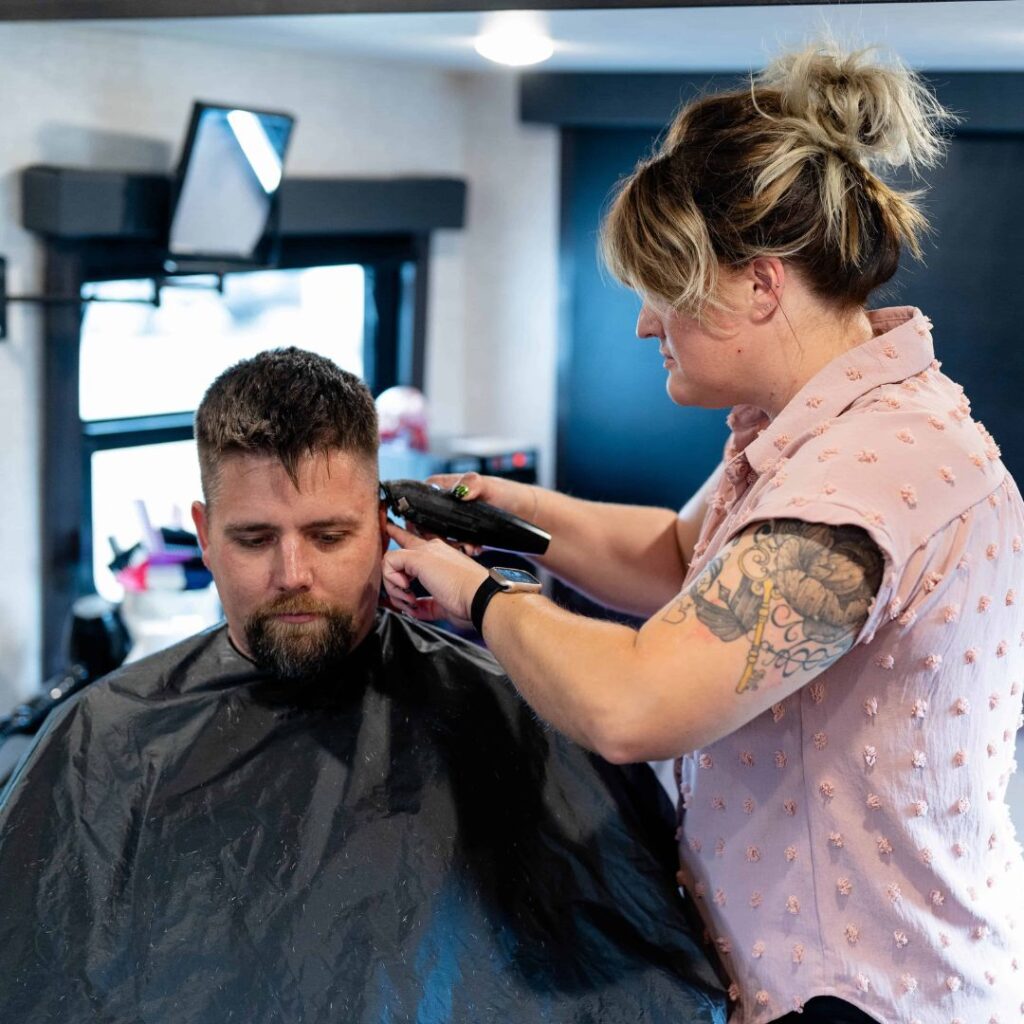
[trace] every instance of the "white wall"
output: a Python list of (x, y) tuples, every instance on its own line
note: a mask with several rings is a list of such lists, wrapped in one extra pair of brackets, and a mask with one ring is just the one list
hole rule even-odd
[(501, 73), (462, 79), (467, 95), (465, 124), (468, 149), (466, 170), (471, 186), (464, 254), (467, 268), (464, 293), (465, 403), (466, 428), (475, 434), (494, 430), (538, 447), (542, 454), (541, 476), (545, 483), (553, 482), (558, 253), (559, 145), (556, 130), (518, 122), (518, 96), (515, 76)]
[[(553, 437), (557, 152), (555, 131), (518, 125), (513, 78), (499, 75), (450, 75), (440, 71), (380, 61), (365, 62), (246, 47), (242, 21), (237, 46), (228, 47), (86, 25), (0, 25), (0, 90), (5, 108), (0, 124), (0, 253), (8, 258), (8, 282), (12, 293), (39, 289), (41, 257), (37, 241), (19, 227), (18, 171), (30, 163), (167, 171), (175, 158), (194, 98), (290, 110), (300, 118), (288, 160), (295, 175), (452, 174), (468, 178), (470, 197), (466, 231), (439, 233), (434, 239), (428, 331), (427, 387), (435, 433), (470, 431), (514, 435), (541, 446), (545, 475), (550, 476)], [(34, 308), (12, 307), (9, 340), (0, 344), (0, 477), (6, 498), (0, 538), (0, 711), (38, 686), (40, 614), (39, 493), (40, 318)]]

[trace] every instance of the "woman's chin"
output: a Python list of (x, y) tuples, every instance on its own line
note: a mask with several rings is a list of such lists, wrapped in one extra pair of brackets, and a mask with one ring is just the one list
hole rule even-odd
[(737, 403), (731, 396), (707, 389), (695, 387), (692, 382), (680, 376), (677, 372), (669, 375), (666, 381), (666, 392), (673, 403), (679, 406), (711, 409), (730, 408)]
[(676, 372), (670, 372), (666, 380), (666, 394), (676, 405), (685, 406), (697, 404), (691, 390), (688, 386), (688, 382)]

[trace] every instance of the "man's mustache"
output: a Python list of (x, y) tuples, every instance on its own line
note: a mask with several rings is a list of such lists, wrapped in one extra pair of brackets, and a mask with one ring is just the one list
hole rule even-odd
[(260, 618), (266, 618), (279, 615), (300, 615), (311, 614), (325, 616), (329, 616), (337, 613), (337, 609), (323, 602), (306, 598), (285, 595), (261, 606), (254, 612), (253, 617)]

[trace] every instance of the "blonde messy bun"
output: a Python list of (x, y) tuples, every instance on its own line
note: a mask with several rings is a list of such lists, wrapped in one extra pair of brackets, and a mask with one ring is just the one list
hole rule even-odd
[(775, 255), (796, 263), (819, 296), (843, 307), (863, 305), (870, 293), (894, 275), (903, 244), (920, 258), (920, 236), (928, 228), (914, 193), (900, 192), (882, 181), (884, 170), (906, 165), (915, 173), (938, 162), (945, 146), (939, 129), (951, 118), (919, 78), (898, 62), (873, 61), (871, 49), (846, 54), (830, 42), (780, 57), (752, 79), (749, 89), (706, 96), (684, 108), (676, 117), (655, 157), (642, 163), (623, 184), (605, 220), (601, 246), (608, 266), (628, 286), (697, 315), (716, 303), (718, 267), (741, 267), (758, 256)]
[(887, 64), (872, 63), (873, 47), (845, 54), (832, 43), (775, 58), (753, 81), (754, 102), (758, 89), (777, 89), (783, 118), (796, 133), (805, 128), (809, 141), (876, 171), (884, 166), (895, 167), (908, 165), (914, 170), (935, 165), (943, 153), (944, 141), (937, 131), (950, 116), (920, 79), (894, 58)]

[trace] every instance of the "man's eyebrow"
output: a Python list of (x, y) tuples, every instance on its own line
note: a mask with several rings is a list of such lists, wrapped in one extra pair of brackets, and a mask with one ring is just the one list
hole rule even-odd
[(224, 528), (226, 533), (243, 533), (267, 531), (272, 531), (278, 528), (271, 523), (253, 522), (240, 522), (238, 523), (229, 523)]
[(317, 520), (303, 525), (305, 529), (325, 529), (342, 527), (347, 528), (359, 525), (363, 521), (364, 517), (360, 516), (349, 516), (339, 515), (331, 518)]
[[(303, 529), (316, 529), (349, 528), (359, 525), (363, 520), (362, 516), (350, 516), (338, 515), (301, 524)], [(280, 527), (274, 523), (255, 522), (246, 522), (230, 523), (225, 526), (225, 532), (233, 534), (255, 532), (277, 531)]]

